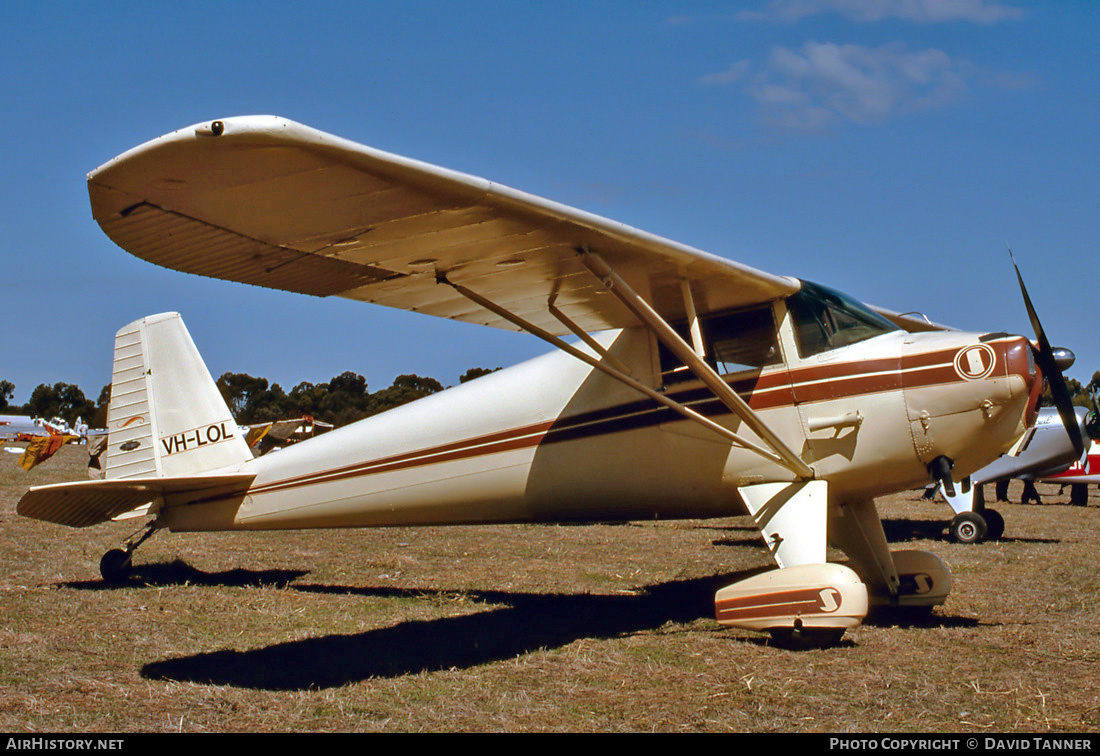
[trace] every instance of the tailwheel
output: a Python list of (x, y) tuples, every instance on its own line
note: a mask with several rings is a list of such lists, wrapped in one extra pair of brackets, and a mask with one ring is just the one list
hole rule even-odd
[(950, 537), (958, 543), (967, 544), (978, 543), (985, 539), (988, 533), (988, 523), (978, 512), (964, 511), (955, 516), (950, 524)]
[(124, 582), (130, 574), (132, 566), (131, 552), (120, 549), (111, 549), (104, 554), (100, 561), (100, 573), (106, 583), (115, 584)]
[(140, 530), (134, 533), (125, 543), (123, 549), (111, 549), (104, 554), (100, 561), (100, 573), (106, 583), (113, 584), (123, 583), (129, 576), (132, 569), (132, 556), (134, 551), (161, 527), (157, 520), (146, 526), (145, 531), (140, 537), (135, 539)]
[(998, 540), (1003, 536), (1005, 527), (1005, 521), (1001, 514), (995, 510), (991, 509), (986, 509), (981, 513), (987, 524), (987, 538), (990, 540)]

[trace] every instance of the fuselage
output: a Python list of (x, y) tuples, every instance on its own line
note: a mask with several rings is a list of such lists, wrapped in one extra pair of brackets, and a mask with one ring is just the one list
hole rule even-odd
[[(553, 352), (243, 464), (257, 476), (246, 496), (165, 509), (166, 525), (176, 530), (304, 528), (730, 516), (743, 513), (737, 488), (759, 482), (794, 479), (790, 471), (659, 404), (563, 352)], [(948, 456), (962, 476), (988, 463), (1018, 438), (1038, 396), (1029, 343), (1021, 337), (949, 331), (910, 333), (890, 328), (836, 347), (809, 346), (794, 314), (781, 299), (770, 305), (775, 330), (765, 348), (735, 349), (715, 337), (709, 345), (720, 373), (763, 421), (829, 485), (830, 497), (840, 500), (868, 498), (926, 484), (929, 463), (938, 456)], [(640, 328), (606, 332), (597, 339), (634, 377), (750, 439), (756, 438), (699, 380), (671, 366), (649, 330)]]
[(1100, 484), (1100, 443), (1094, 440), (1090, 444), (1084, 466), (1079, 462), (1075, 463), (1064, 471), (1056, 474), (1040, 477), (1042, 481), (1060, 484)]

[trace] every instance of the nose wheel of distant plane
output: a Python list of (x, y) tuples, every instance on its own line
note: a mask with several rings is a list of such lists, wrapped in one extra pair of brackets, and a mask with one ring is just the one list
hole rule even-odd
[(987, 524), (987, 539), (992, 540), (998, 540), (1003, 536), (1005, 527), (1005, 522), (1003, 517), (996, 510), (990, 509), (984, 509), (981, 513)]
[(954, 517), (950, 524), (950, 537), (956, 542), (966, 544), (978, 543), (986, 538), (988, 527), (986, 520), (979, 514), (967, 511), (960, 513)]
[(955, 542), (967, 544), (978, 543), (985, 540), (995, 540), (1000, 538), (1004, 531), (1004, 519), (996, 510), (986, 509), (981, 512), (965, 511), (960, 513), (954, 517), (949, 526), (950, 536)]

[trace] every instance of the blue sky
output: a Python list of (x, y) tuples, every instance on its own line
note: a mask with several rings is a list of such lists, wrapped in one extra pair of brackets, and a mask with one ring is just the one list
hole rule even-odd
[(921, 310), (936, 321), (972, 330), (1030, 331), (1004, 243), (1011, 245), (1051, 339), (1079, 355), (1070, 375), (1086, 383), (1100, 364), (1092, 313), (1100, 219), (1098, 108), (1100, 101), (1100, 3), (967, 0), (755, 0), (751, 2), (250, 2), (4, 3), (0, 7), (0, 156), (3, 160), (0, 298), (8, 324), (0, 332), (0, 378), (14, 382), (18, 404), (40, 383), (75, 382), (93, 399), (110, 379), (113, 333), (139, 316), (179, 310), (214, 376), (229, 371), (262, 375), (288, 389), (301, 381), (321, 382), (347, 369), (363, 374), (374, 391), (408, 371), (453, 384), (468, 367), (509, 365), (547, 350), (531, 337), (335, 299), (321, 299), (205, 279), (157, 268), (118, 249), (91, 220), (85, 174), (136, 144), (195, 122), (242, 114), (278, 114), (362, 143), (505, 183), (775, 273), (808, 278), (897, 311)]

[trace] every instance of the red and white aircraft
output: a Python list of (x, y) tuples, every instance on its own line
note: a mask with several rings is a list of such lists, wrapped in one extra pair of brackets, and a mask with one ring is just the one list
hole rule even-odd
[(1078, 505), (1087, 505), (1087, 486), (1091, 484), (1100, 484), (1100, 443), (1092, 439), (1085, 459), (1076, 462), (1067, 469), (1057, 474), (1043, 476), (1038, 479), (1043, 482), (1071, 486), (1071, 503)]
[[(126, 326), (117, 334), (105, 479), (31, 488), (18, 504), (20, 514), (75, 527), (141, 514), (153, 518), (143, 537), (105, 555), (100, 569), (109, 581), (125, 578), (134, 548), (156, 530), (195, 531), (716, 517), (750, 514), (778, 568), (726, 587), (716, 594), (717, 621), (790, 638), (831, 641), (862, 621), (870, 604), (927, 608), (943, 603), (951, 587), (950, 570), (932, 553), (889, 550), (873, 498), (978, 470), (1009, 447), (1032, 420), (1045, 375), (1061, 382), (1038, 323), (1039, 349), (1020, 336), (960, 332), (866, 306), (822, 286), (756, 270), (597, 216), (477, 178), (366, 147), (277, 117), (259, 116), (200, 123), (137, 146), (88, 175), (93, 215), (111, 239), (140, 258), (181, 271), (320, 296), (339, 296), (484, 325), (528, 331), (558, 350), (261, 458), (251, 455), (178, 315), (155, 315)], [(847, 564), (826, 562), (829, 543), (848, 554)]]

